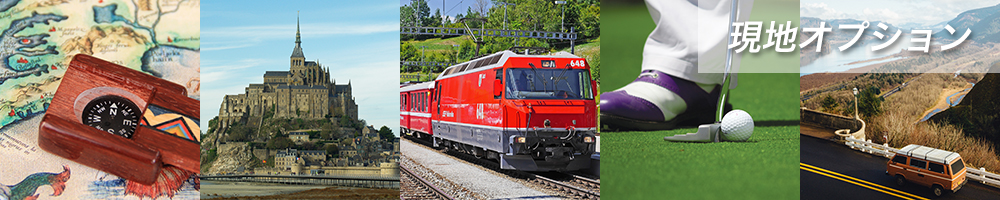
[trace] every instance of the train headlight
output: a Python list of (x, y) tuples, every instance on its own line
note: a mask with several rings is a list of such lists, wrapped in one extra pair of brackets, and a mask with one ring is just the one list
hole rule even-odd
[(583, 142), (586, 143), (592, 143), (594, 142), (594, 138), (590, 136), (587, 136), (583, 137)]
[(521, 144), (526, 143), (526, 138), (524, 137), (515, 137), (514, 140), (515, 143), (519, 143)]

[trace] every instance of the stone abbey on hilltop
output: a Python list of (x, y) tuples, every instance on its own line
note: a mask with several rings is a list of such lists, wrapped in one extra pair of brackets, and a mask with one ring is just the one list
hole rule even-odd
[(297, 23), (295, 46), (290, 57), (290, 71), (268, 71), (263, 75), (264, 83), (260, 84), (251, 84), (245, 88), (245, 94), (225, 95), (219, 113), (219, 122), (223, 127), (249, 119), (264, 116), (265, 112), (273, 110), (273, 117), (284, 118), (320, 119), (330, 117), (338, 117), (346, 116), (354, 120), (358, 118), (358, 107), (352, 95), (351, 83), (339, 85), (332, 81), (328, 68), (324, 68), (316, 61), (306, 61), (301, 46), (301, 41), (298, 22)]

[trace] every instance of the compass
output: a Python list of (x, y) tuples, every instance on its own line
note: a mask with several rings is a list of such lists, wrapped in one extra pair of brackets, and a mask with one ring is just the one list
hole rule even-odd
[(139, 123), (139, 114), (141, 110), (134, 103), (127, 99), (122, 97), (111, 95), (105, 95), (92, 100), (84, 107), (82, 118), (82, 123), (102, 131), (127, 138), (131, 138), (136, 129), (136, 127)]

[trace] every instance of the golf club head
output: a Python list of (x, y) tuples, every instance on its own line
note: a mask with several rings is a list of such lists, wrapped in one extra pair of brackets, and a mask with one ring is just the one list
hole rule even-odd
[(717, 122), (718, 123), (699, 125), (697, 133), (687, 133), (687, 134), (664, 137), (664, 141), (681, 142), (704, 142), (709, 143), (716, 142), (720, 142), (721, 125)]

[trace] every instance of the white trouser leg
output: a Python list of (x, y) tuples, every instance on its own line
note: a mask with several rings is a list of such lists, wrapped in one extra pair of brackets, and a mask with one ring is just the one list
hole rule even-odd
[[(704, 85), (714, 85), (722, 83), (722, 73), (698, 73), (699, 64), (704, 69), (709, 69), (716, 72), (724, 72), (728, 32), (731, 0), (667, 0), (646, 0), (647, 7), (656, 26), (652, 33), (648, 37), (644, 47), (642, 70), (655, 70)], [(748, 20), (754, 0), (740, 0), (739, 5), (738, 21)], [(737, 53), (733, 58), (732, 68), (738, 70), (741, 56)]]

